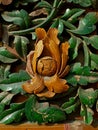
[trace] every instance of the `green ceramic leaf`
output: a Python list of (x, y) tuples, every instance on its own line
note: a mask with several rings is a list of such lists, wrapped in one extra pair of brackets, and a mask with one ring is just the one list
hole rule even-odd
[(92, 59), (91, 61), (91, 70), (96, 70), (94, 69), (98, 70), (98, 64), (96, 64)]
[(84, 61), (84, 66), (89, 66), (90, 64), (90, 58), (89, 49), (86, 42), (83, 41), (83, 47), (84, 55), (84, 59), (83, 63)]
[(64, 25), (62, 20), (60, 18), (59, 21), (58, 28), (57, 28), (59, 32), (59, 34), (63, 34), (62, 33), (64, 29)]
[(94, 25), (98, 20), (97, 15), (96, 17), (96, 13), (92, 12), (88, 12), (90, 13), (86, 14), (86, 16), (80, 19), (78, 28), (74, 30), (67, 30), (69, 31), (76, 34), (83, 35), (89, 34), (95, 30), (96, 28), (96, 26)]
[[(86, 10), (81, 9), (77, 8), (79, 9), (75, 9), (77, 10), (68, 20), (69, 22), (74, 23), (77, 21), (78, 21), (78, 17), (82, 15), (85, 11)], [(74, 10), (73, 8), (72, 10)]]
[(4, 111), (5, 105), (4, 103), (0, 103), (0, 113), (2, 113)]
[[(14, 73), (10, 74), (8, 78), (5, 79), (0, 82), (0, 90), (5, 91), (10, 91), (15, 94), (20, 93), (22, 94), (25, 93), (23, 89), (22, 88), (22, 84), (26, 81), (30, 79), (30, 76), (25, 72), (27, 71), (22, 70), (21, 69), (19, 73)], [(2, 93), (0, 97), (1, 97), (2, 100), (2, 96), (3, 98), (6, 94), (7, 93)]]
[[(81, 76), (76, 78), (80, 78), (82, 81), (81, 86), (82, 84), (87, 85), (89, 83), (94, 83), (98, 82), (98, 76)], [(84, 82), (87, 82), (87, 84), (84, 84)], [(83, 80), (84, 80), (84, 81), (83, 82)]]
[(20, 110), (24, 108), (25, 104), (25, 102), (20, 102), (22, 103), (12, 103), (10, 104), (10, 108), (9, 109), (5, 109), (1, 114), (0, 112), (0, 120), (1, 120), (7, 116), (8, 115), (9, 115), (14, 112), (18, 110)]
[(15, 122), (20, 122), (22, 118), (24, 115), (24, 107), (23, 109), (19, 110), (16, 111), (10, 114), (9, 114), (2, 119), (1, 118), (0, 123), (7, 124), (9, 124)]
[(94, 35), (90, 37), (91, 42), (91, 46), (95, 48), (96, 49), (98, 49), (98, 35)]
[(38, 2), (38, 4), (34, 7), (37, 8), (45, 8), (48, 12), (49, 14), (51, 11), (52, 7), (50, 3), (44, 0), (40, 1), (42, 2)]
[(15, 48), (17, 52), (21, 57), (25, 58), (27, 55), (27, 45), (29, 42), (29, 41), (26, 37), (20, 36), (15, 36), (14, 42), (15, 46)]
[(77, 97), (72, 97), (68, 99), (70, 100), (69, 101), (64, 103), (65, 104), (61, 104), (63, 105), (61, 106), (64, 111), (68, 114), (69, 114), (75, 111), (79, 105), (80, 103), (78, 99), (77, 101)]
[[(67, 8), (65, 12), (61, 17), (63, 19), (67, 20), (71, 22), (74, 18), (76, 18), (82, 14), (85, 10), (79, 8), (75, 8), (71, 9)], [(71, 18), (72, 18), (72, 19), (71, 20)]]
[(25, 70), (21, 70), (17, 73), (13, 73), (9, 74), (9, 76), (5, 79), (0, 82), (0, 84), (5, 84), (16, 83), (26, 81), (30, 79), (30, 77), (26, 71)]
[[(0, 119), (4, 118), (7, 114), (10, 114), (11, 112), (14, 112), (14, 111), (24, 108), (25, 105), (25, 102), (21, 102), (21, 103), (10, 103), (10, 104), (8, 103), (8, 101), (6, 101), (5, 103), (4, 102), (0, 102), (0, 116), (2, 117)], [(9, 109), (5, 109), (5, 106), (9, 104), (10, 105), (10, 108)], [(6, 99), (9, 100), (9, 102), (11, 102), (11, 98), (10, 99)], [(8, 98), (8, 96), (4, 98)], [(1, 112), (3, 112), (1, 113)], [(5, 110), (4, 109), (5, 109)], [(3, 114), (2, 113), (3, 113)]]
[(1, 114), (0, 112), (0, 120), (1, 120), (8, 115), (14, 112), (12, 109), (8, 109), (4, 110)]
[(91, 69), (94, 70), (94, 69), (98, 70), (98, 54), (95, 54), (90, 51), (91, 64)]
[(18, 60), (13, 54), (8, 51), (7, 50), (5, 47), (0, 47), (0, 61), (4, 63), (12, 63), (17, 61)]
[(1, 103), (2, 99), (4, 99), (9, 93), (5, 91), (3, 92), (1, 92), (0, 95), (0, 101)]
[[(61, 18), (66, 20), (73, 14), (71, 9), (67, 8), (64, 13), (61, 17)], [(74, 11), (73, 10), (73, 12), (74, 12)]]
[(56, 123), (61, 122), (66, 120), (66, 115), (64, 111), (63, 111), (59, 108), (55, 106), (51, 106), (49, 107), (43, 111), (43, 119), (45, 123)]
[(87, 1), (83, 0), (67, 0), (68, 2), (72, 2), (76, 4), (78, 4), (84, 7), (88, 7), (92, 5), (92, 1), (90, 0), (85, 0)]
[(98, 18), (95, 12), (91, 12), (87, 13), (83, 19), (83, 20), (87, 25), (87, 26), (91, 27), (89, 26), (92, 25), (96, 24), (96, 23), (98, 20)]
[(73, 36), (69, 39), (70, 48), (69, 51), (70, 60), (74, 60), (78, 55), (78, 48), (81, 42), (80, 39)]
[[(83, 86), (88, 85), (88, 79), (87, 78), (89, 77), (83, 76), (75, 76), (78, 82), (78, 84), (83, 85)], [(79, 82), (78, 80), (79, 77)]]
[(37, 101), (36, 96), (32, 95), (27, 101), (25, 107), (25, 114), (28, 121), (32, 122), (36, 122), (40, 123), (44, 122), (43, 119), (42, 114), (40, 111), (39, 113), (36, 107), (36, 105)]
[(76, 97), (72, 97), (68, 99), (70, 100), (69, 101), (64, 103), (63, 105), (62, 103), (62, 108), (64, 109), (70, 106), (71, 105), (73, 105), (76, 101)]
[(93, 118), (94, 112), (88, 107), (82, 104), (81, 107), (80, 115), (83, 117), (85, 124), (89, 125), (92, 124), (93, 120)]
[(73, 86), (77, 86), (78, 82), (76, 77), (75, 79), (75, 76), (71, 74), (67, 76), (66, 77), (67, 83), (68, 83)]
[[(34, 26), (40, 24), (47, 19), (45, 18), (41, 17), (43, 18), (36, 18), (32, 20), (32, 23)], [(33, 33), (35, 33), (34, 31)], [(31, 33), (32, 33), (32, 32), (31, 31)], [(34, 40), (35, 40), (35, 39), (34, 38)]]
[(59, 19), (58, 18), (54, 20), (50, 27), (53, 28), (57, 28), (59, 23)]
[(11, 103), (10, 105), (10, 109), (14, 110), (18, 110), (25, 107), (25, 100), (24, 102), (16, 103)]
[(93, 35), (90, 37), (83, 36), (83, 38), (87, 45), (90, 45), (96, 49), (98, 49), (98, 35)]
[(1, 81), (7, 78), (10, 73), (10, 68), (11, 66), (10, 65), (2, 66), (1, 64), (0, 69), (0, 81)]
[(70, 29), (76, 29), (76, 28), (73, 24), (68, 21), (66, 21), (62, 19), (62, 21), (65, 27), (69, 28)]
[(66, 120), (66, 117), (65, 112), (64, 112), (59, 108), (55, 106), (48, 106), (50, 105), (44, 102), (45, 103), (38, 103), (37, 98), (35, 96), (31, 96), (26, 103), (25, 109), (25, 113), (28, 120), (32, 122), (32, 121), (34, 122), (38, 122), (39, 124), (42, 123), (51, 123), (60, 122)]
[(15, 94), (10, 93), (0, 102), (6, 105), (9, 105), (11, 101), (11, 100)]
[(76, 103), (72, 105), (65, 109), (63, 110), (68, 114), (69, 114), (76, 111), (79, 105), (79, 103), (77, 101)]
[(32, 32), (31, 34), (32, 36), (32, 40), (36, 40), (37, 37), (35, 33), (36, 32)]
[(91, 52), (90, 53), (91, 60), (97, 64), (98, 64), (98, 54), (95, 54)]
[(25, 93), (23, 89), (22, 88), (22, 84), (26, 83), (25, 82), (24, 80), (23, 82), (19, 82), (6, 84), (0, 84), (0, 90), (4, 91), (8, 91), (15, 94), (19, 93), (24, 94)]
[(62, 19), (57, 18), (53, 23), (52, 22), (51, 28), (57, 28), (59, 32), (60, 35), (62, 33), (64, 29), (64, 25)]
[(70, 73), (73, 73), (77, 75), (87, 75), (85, 76), (90, 75), (90, 68), (87, 66), (81, 66), (81, 63), (79, 62), (77, 62), (73, 64), (70, 71), (72, 72)]
[(3, 19), (8, 22), (12, 22), (17, 25), (19, 25), (21, 29), (24, 29), (29, 28), (30, 24), (30, 18), (28, 12), (22, 9), (20, 11), (18, 10), (10, 12), (4, 12), (2, 15)]
[(98, 95), (96, 91), (97, 90), (92, 89), (94, 88), (85, 89), (85, 90), (81, 88), (79, 88), (78, 92), (81, 103), (90, 107), (94, 107), (93, 106), (95, 103), (97, 99)]
[(90, 37), (84, 36), (82, 36), (84, 42), (88, 45), (90, 45), (91, 42)]
[(4, 111), (6, 105), (9, 105), (14, 95), (14, 94), (6, 92), (2, 92), (1, 91), (0, 96), (2, 96), (1, 100), (2, 99), (0, 102), (0, 113)]
[(70, 74), (67, 76), (66, 77), (67, 82), (73, 86), (77, 86), (78, 84), (83, 85), (88, 85), (90, 83), (94, 83), (98, 82), (98, 75), (93, 75), (93, 73), (90, 73), (90, 75), (85, 76), (87, 75), (82, 75)]
[(80, 5), (84, 7), (88, 7), (92, 5), (92, 1), (90, 0), (85, 0), (87, 1), (83, 0), (78, 0)]

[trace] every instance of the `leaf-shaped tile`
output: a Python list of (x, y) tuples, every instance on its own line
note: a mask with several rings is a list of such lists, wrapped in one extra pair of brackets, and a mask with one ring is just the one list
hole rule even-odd
[(4, 47), (0, 47), (0, 61), (4, 63), (12, 63), (17, 61), (18, 59), (16, 56), (11, 53)]
[(25, 59), (25, 58), (27, 55), (27, 45), (29, 42), (28, 38), (27, 38), (23, 36), (15, 36), (14, 43), (15, 44), (15, 48), (18, 54)]
[(85, 124), (89, 125), (92, 124), (93, 120), (94, 111), (93, 113), (92, 109), (89, 108), (89, 107), (82, 104), (81, 107), (80, 115), (83, 117)]
[(92, 88), (87, 89), (85, 90), (81, 88), (79, 88), (78, 92), (81, 103), (90, 107), (94, 107), (93, 106), (95, 103), (97, 99), (97, 95), (96, 90), (95, 90)]
[(30, 25), (30, 19), (29, 15), (27, 11), (23, 9), (19, 10), (21, 11), (17, 10), (10, 12), (4, 12), (2, 15), (3, 19), (8, 22), (12, 22), (17, 25), (19, 25), (21, 29), (25, 29), (29, 27)]
[(20, 122), (22, 118), (24, 115), (24, 107), (23, 109), (19, 110), (16, 111), (10, 114), (9, 114), (2, 119), (1, 118), (0, 123), (7, 124), (9, 124), (15, 122)]
[(96, 28), (96, 26), (94, 24), (98, 21), (97, 14), (94, 12), (90, 12), (87, 14), (86, 15), (83, 19), (82, 17), (80, 21), (79, 20), (79, 25), (77, 29), (73, 30), (69, 30), (67, 31), (71, 31), (71, 32), (76, 34), (83, 35), (89, 34), (95, 30)]

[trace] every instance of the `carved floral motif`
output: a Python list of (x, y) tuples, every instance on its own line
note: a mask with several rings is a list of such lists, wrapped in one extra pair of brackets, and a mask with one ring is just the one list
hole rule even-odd
[(35, 46), (35, 50), (31, 51), (30, 52), (27, 57), (27, 63), (26, 70), (29, 74), (31, 76), (31, 80), (26, 82), (23, 86), (22, 86), (25, 91), (29, 93), (33, 93), (40, 97), (52, 97), (57, 93), (62, 93), (68, 90), (69, 87), (66, 80), (64, 78), (68, 73), (70, 68), (68, 64), (67, 66), (68, 57), (69, 59), (68, 54), (69, 44), (68, 42), (60, 43), (60, 42), (57, 36), (58, 34), (58, 30), (54, 28), (50, 28), (47, 32), (42, 28), (37, 28), (36, 30), (37, 40)]

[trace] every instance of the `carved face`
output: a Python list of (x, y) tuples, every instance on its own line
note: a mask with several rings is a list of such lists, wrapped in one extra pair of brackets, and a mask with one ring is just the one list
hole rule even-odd
[(63, 79), (69, 71), (69, 65), (67, 65), (68, 57), (69, 42), (61, 43), (60, 45), (60, 42), (58, 38), (57, 39), (58, 31), (58, 30), (54, 28), (50, 28), (46, 34), (46, 31), (42, 28), (37, 28), (36, 30), (37, 38), (38, 38), (36, 43), (35, 46), (35, 50), (30, 52), (28, 56), (27, 57), (27, 65), (26, 69), (32, 78), (32, 81), (30, 82), (25, 83), (23, 86), (24, 90), (28, 92), (29, 93), (34, 93), (39, 96), (52, 97), (56, 94), (54, 93), (60, 93), (64, 92), (68, 90), (68, 86), (65, 79)]

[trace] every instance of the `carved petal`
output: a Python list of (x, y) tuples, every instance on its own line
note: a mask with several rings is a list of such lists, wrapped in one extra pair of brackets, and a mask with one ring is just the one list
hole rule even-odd
[(50, 40), (49, 46), (52, 57), (56, 60), (57, 64), (57, 74), (60, 68), (60, 61), (61, 63), (60, 58), (60, 54), (59, 47), (54, 41)]
[(41, 92), (45, 87), (44, 86), (44, 82), (43, 78), (37, 75), (34, 75), (36, 76), (29, 81), (23, 84), (22, 86), (25, 91), (29, 93), (36, 93), (34, 94)]
[(49, 42), (50, 42), (48, 37), (46, 37), (43, 41), (44, 46), (44, 50), (43, 51), (42, 56), (51, 56), (50, 50), (49, 47)]
[(57, 75), (56, 73), (54, 76), (47, 78), (44, 79), (44, 83), (45, 85), (48, 89), (50, 91), (57, 93), (61, 93), (67, 91), (69, 87), (67, 84), (66, 80), (64, 79), (60, 79)]
[(40, 75), (45, 76), (50, 76), (54, 75), (57, 69), (57, 65), (55, 60), (51, 57), (47, 56), (43, 56), (45, 57), (40, 58), (37, 63), (37, 71)]
[(68, 65), (64, 68), (63, 72), (59, 75), (59, 77), (63, 77), (67, 75), (70, 69), (70, 66)]
[(35, 30), (38, 40), (42, 40), (47, 36), (46, 31), (42, 28), (38, 28)]
[(67, 42), (63, 43), (62, 43), (60, 47), (61, 59), (61, 65), (59, 73), (59, 76), (62, 72), (63, 74), (63, 71), (65, 68), (69, 57), (68, 56), (69, 43)]
[(47, 90), (45, 91), (44, 91), (35, 95), (39, 96), (37, 97), (42, 97), (51, 98), (55, 96), (55, 93)]
[(32, 69), (32, 64), (31, 64), (34, 53), (34, 51), (32, 51), (28, 54), (27, 59), (27, 61), (26, 70), (31, 77), (33, 77), (34, 73)]
[(35, 48), (34, 55), (32, 61), (32, 65), (34, 73), (36, 73), (36, 65), (38, 57), (41, 55), (44, 47), (43, 42), (41, 39), (36, 45)]
[(58, 46), (60, 42), (57, 36), (58, 34), (58, 30), (55, 28), (50, 28), (47, 33), (47, 36), (52, 40), (53, 40)]

